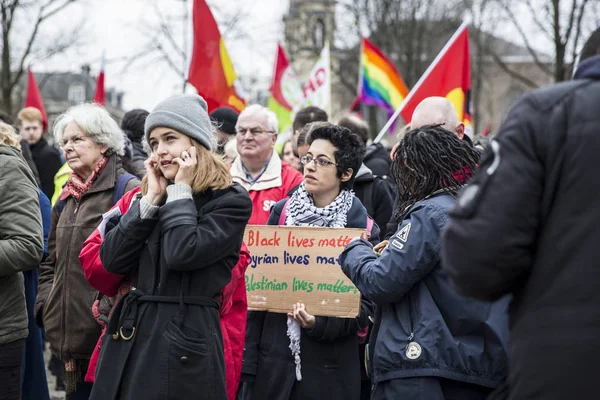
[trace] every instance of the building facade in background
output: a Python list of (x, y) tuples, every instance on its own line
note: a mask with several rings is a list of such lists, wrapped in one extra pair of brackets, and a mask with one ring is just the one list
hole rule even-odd
[[(96, 85), (96, 78), (90, 75), (90, 66), (84, 65), (79, 73), (67, 72), (59, 72), (35, 73), (35, 78), (41, 93), (48, 118), (48, 137), (52, 139), (52, 129), (57, 118), (60, 115), (72, 106), (87, 102), (93, 102)], [(113, 88), (106, 88), (106, 102), (105, 107), (114, 118), (120, 123), (125, 112), (122, 106), (123, 97), (124, 93)], [(22, 93), (26, 93), (27, 88), (24, 87)], [(21, 102), (23, 105), (24, 97)]]
[[(359, 48), (341, 49), (335, 47), (336, 20), (336, 2), (332, 0), (290, 0), (289, 12), (283, 17), (285, 36), (284, 46), (295, 71), (301, 82), (305, 82), (326, 41), (330, 42), (331, 50), (332, 92), (332, 111), (331, 120), (335, 121), (348, 110), (356, 95), (359, 76)], [(474, 119), (478, 119), (478, 126), (481, 131), (488, 123), (492, 132), (498, 127), (513, 103), (524, 93), (533, 88), (509, 73), (506, 68), (517, 72), (539, 87), (554, 83), (551, 78), (538, 68), (527, 49), (482, 31), (478, 38), (486, 49), (478, 54), (476, 44), (473, 40), (473, 28), (470, 28), (472, 81), (471, 88), (473, 102), (471, 106)], [(387, 114), (379, 110), (363, 107), (363, 113), (368, 120), (374, 135), (386, 122)], [(537, 58), (548, 65), (552, 64), (552, 57), (541, 54)], [(440, 37), (438, 49), (442, 48), (453, 32), (446, 37)], [(386, 54), (398, 65), (400, 54)], [(437, 54), (423, 55), (431, 59), (424, 65), (428, 65)], [(404, 122), (400, 120), (396, 127), (402, 127)], [(460, 21), (456, 21), (456, 29), (460, 25)], [(401, 75), (403, 70), (397, 67)]]

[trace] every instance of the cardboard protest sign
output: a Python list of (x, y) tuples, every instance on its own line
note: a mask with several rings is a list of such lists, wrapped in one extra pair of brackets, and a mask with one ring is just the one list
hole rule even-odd
[(313, 315), (353, 318), (358, 315), (360, 307), (360, 293), (354, 285), (343, 273), (338, 261), (339, 256), (345, 247), (354, 237), (367, 235), (365, 231), (360, 229), (272, 226), (249, 225), (246, 229), (244, 240), (251, 253), (251, 262), (246, 272), (246, 285), (249, 310), (267, 311), (281, 313), (291, 312), (293, 304), (300, 302), (305, 304), (307, 312)]

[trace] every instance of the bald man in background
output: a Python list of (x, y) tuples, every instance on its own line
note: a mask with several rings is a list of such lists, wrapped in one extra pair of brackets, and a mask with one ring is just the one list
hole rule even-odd
[(447, 99), (443, 97), (428, 97), (421, 101), (414, 111), (410, 125), (412, 130), (427, 125), (441, 125), (445, 129), (456, 134), (463, 141), (465, 137), (465, 126), (463, 122), (458, 120), (458, 115), (453, 104)]
[[(465, 126), (463, 122), (459, 120), (454, 104), (444, 97), (433, 96), (426, 98), (420, 102), (414, 110), (410, 124), (410, 129), (416, 129), (426, 125), (440, 125), (445, 129), (456, 134), (458, 138), (467, 142), (473, 147), (471, 139), (465, 133)], [(398, 203), (398, 199), (395, 199), (395, 204), (394, 211), (391, 218), (386, 227), (385, 238), (386, 240), (380, 243), (376, 248), (381, 248), (385, 247), (389, 238), (394, 235), (398, 227), (398, 223), (395, 218)], [(395, 145), (391, 152), (392, 158), (398, 145)]]

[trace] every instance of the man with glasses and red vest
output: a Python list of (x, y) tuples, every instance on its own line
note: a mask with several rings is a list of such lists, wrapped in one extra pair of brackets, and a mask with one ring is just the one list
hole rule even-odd
[[(302, 174), (281, 159), (274, 149), (277, 138), (278, 119), (272, 111), (259, 105), (251, 105), (242, 111), (238, 118), (236, 125), (236, 135), (238, 156), (232, 165), (231, 172), (234, 181), (243, 186), (248, 192), (253, 204), (253, 209), (249, 224), (266, 225), (272, 206), (281, 200), (288, 197), (288, 193), (303, 181)], [(241, 382), (238, 393), (238, 398), (249, 398), (256, 372), (257, 354), (252, 352), (244, 351)], [(252, 335), (252, 331), (257, 328), (253, 322), (256, 318), (258, 312), (248, 310), (246, 332), (246, 348), (257, 348), (251, 343), (247, 342), (257, 335)]]
[(237, 149), (239, 156), (234, 162), (231, 168), (232, 180), (238, 183), (248, 191), (253, 203), (253, 212), (248, 224), (265, 225), (270, 215), (271, 207), (279, 201), (287, 197), (290, 190), (302, 182), (302, 175), (290, 165), (282, 161), (274, 149), (277, 138), (278, 121), (276, 115), (270, 110), (259, 105), (251, 105), (240, 113), (236, 126)]

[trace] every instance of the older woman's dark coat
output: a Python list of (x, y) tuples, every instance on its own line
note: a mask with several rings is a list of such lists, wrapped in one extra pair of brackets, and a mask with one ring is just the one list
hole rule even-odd
[[(62, 212), (58, 204), (52, 209), (51, 226), (48, 242), (48, 256), (40, 266), (38, 293), (35, 308), (36, 320), (44, 326), (46, 339), (49, 343), (51, 351), (62, 360), (89, 360), (101, 333), (101, 328), (94, 318), (91, 309), (93, 303), (98, 293), (86, 280), (79, 262), (79, 253), (84, 242), (99, 224), (103, 214), (112, 207), (115, 187), (120, 176), (126, 173), (122, 168), (118, 155), (112, 154), (107, 163), (95, 182), (79, 201), (69, 195), (64, 202)], [(131, 179), (126, 186), (126, 192), (140, 185), (138, 179)]]
[(251, 214), (252, 204), (246, 191), (236, 184), (225, 190), (208, 192), (190, 199), (182, 199), (167, 203), (161, 207), (156, 218), (140, 219), (140, 202), (135, 202), (114, 228), (106, 234), (99, 254), (106, 270), (113, 273), (132, 276), (135, 289), (125, 295), (114, 311), (104, 341), (91, 400), (132, 399), (226, 399), (222, 335), (219, 323), (219, 299), (222, 289), (231, 280), (231, 271), (237, 262), (246, 224)]

